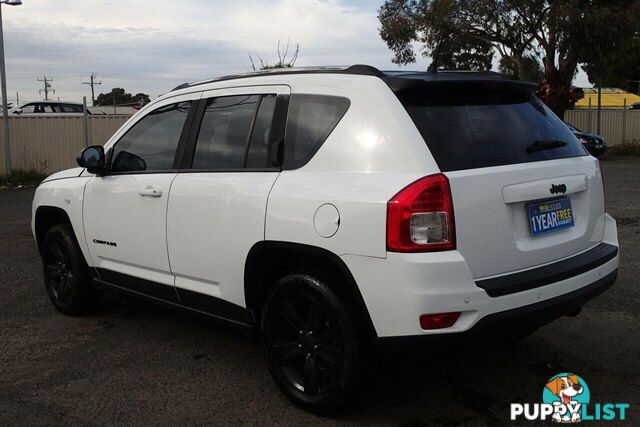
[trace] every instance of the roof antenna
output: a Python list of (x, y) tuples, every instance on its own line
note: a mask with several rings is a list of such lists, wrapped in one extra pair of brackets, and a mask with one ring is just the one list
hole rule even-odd
[(445, 32), (446, 31), (442, 30), (439, 38), (438, 43), (434, 51), (432, 62), (429, 66), (427, 71), (431, 73), (437, 73), (438, 71), (438, 61), (442, 44), (445, 36)]

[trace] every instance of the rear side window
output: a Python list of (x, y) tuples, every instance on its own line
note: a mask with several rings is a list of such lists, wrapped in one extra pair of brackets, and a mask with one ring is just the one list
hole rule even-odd
[(65, 113), (82, 113), (84, 108), (80, 105), (70, 104), (60, 104), (60, 106)]
[(333, 130), (349, 108), (350, 102), (347, 98), (321, 95), (293, 94), (290, 99), (285, 140), (285, 152), (284, 165), (285, 169), (294, 169), (302, 166), (310, 160)]
[[(228, 96), (209, 99), (201, 124), (193, 160), (193, 169), (239, 169), (244, 168), (250, 135), (255, 144), (253, 150), (252, 163), (262, 163), (261, 156), (261, 142), (268, 145), (271, 126), (270, 118), (264, 117), (269, 114), (264, 108), (256, 115), (262, 99), (261, 95), (242, 95), (240, 96)], [(266, 108), (269, 101), (265, 101), (263, 105)], [(276, 98), (270, 96), (265, 98)], [(264, 140), (260, 141), (262, 136)]]
[(397, 94), (421, 134), (442, 171), (451, 171), (557, 159), (586, 155), (585, 151), (567, 126), (538, 99), (527, 92), (500, 86), (475, 84), (437, 85), (404, 89)]
[(247, 168), (269, 168), (272, 166), (269, 161), (269, 150), (270, 136), (275, 109), (276, 99), (276, 95), (264, 95), (261, 100), (252, 131), (246, 165)]
[(174, 160), (184, 124), (191, 107), (191, 102), (182, 102), (161, 107), (149, 113), (134, 125), (114, 146), (112, 157), (111, 172), (124, 172), (157, 171), (173, 169)]

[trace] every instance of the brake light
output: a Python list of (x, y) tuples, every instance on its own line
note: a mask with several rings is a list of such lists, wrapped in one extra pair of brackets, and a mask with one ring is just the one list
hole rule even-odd
[(444, 174), (437, 174), (422, 178), (406, 187), (393, 197), (387, 204), (387, 250), (393, 252), (419, 252), (451, 250), (455, 248), (455, 231), (452, 199), (448, 179)]

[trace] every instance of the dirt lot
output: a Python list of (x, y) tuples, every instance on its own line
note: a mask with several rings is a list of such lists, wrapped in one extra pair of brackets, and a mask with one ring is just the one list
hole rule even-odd
[(508, 423), (510, 402), (540, 402), (546, 378), (563, 371), (576, 372), (588, 382), (593, 402), (624, 402), (632, 404), (627, 414), (628, 425), (640, 425), (640, 349), (638, 303), (640, 296), (640, 158), (616, 158), (603, 161), (608, 211), (617, 218), (622, 249), (619, 280), (612, 289), (586, 306), (578, 318), (562, 318), (523, 341), (509, 345), (460, 348), (439, 353), (419, 352), (411, 356), (387, 357), (374, 384), (359, 407), (338, 419), (322, 419), (298, 410), (282, 397), (268, 375), (259, 346), (250, 338), (221, 326), (112, 294), (98, 313), (89, 317), (71, 318), (60, 315), (50, 304), (45, 293), (37, 251), (29, 229), (32, 189), (0, 191), (0, 425), (30, 424), (210, 424), (235, 423), (285, 424), (358, 423), (425, 425), (499, 425)]

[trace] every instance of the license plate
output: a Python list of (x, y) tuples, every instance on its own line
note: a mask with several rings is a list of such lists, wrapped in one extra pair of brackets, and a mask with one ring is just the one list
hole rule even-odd
[(556, 199), (536, 202), (527, 205), (530, 229), (533, 236), (537, 236), (569, 228), (574, 226), (574, 219), (570, 198)]

